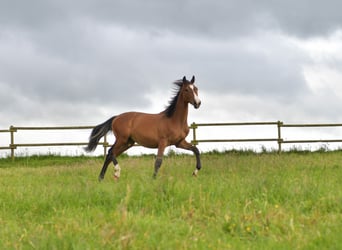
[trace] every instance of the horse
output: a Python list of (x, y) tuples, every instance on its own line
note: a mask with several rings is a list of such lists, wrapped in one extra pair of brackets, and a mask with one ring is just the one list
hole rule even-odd
[(185, 139), (189, 132), (189, 127), (187, 122), (188, 112), (188, 104), (192, 104), (196, 110), (200, 107), (201, 101), (198, 96), (198, 89), (195, 85), (195, 76), (189, 82), (184, 75), (183, 79), (175, 81), (175, 94), (169, 102), (169, 104), (164, 111), (156, 114), (152, 114), (137, 112), (128, 112), (112, 117), (103, 123), (98, 125), (93, 129), (89, 138), (89, 142), (85, 150), (88, 152), (94, 151), (98, 144), (100, 139), (111, 130), (114, 134), (116, 141), (109, 150), (98, 178), (100, 182), (103, 180), (108, 166), (112, 161), (114, 165), (114, 179), (119, 180), (121, 169), (116, 158), (125, 151), (132, 147), (135, 143), (148, 148), (158, 148), (157, 155), (155, 160), (153, 177), (156, 178), (162, 163), (165, 148), (169, 146), (174, 145), (178, 148), (192, 151), (196, 157), (196, 167), (193, 172), (193, 176), (197, 176), (198, 172), (201, 168), (200, 153), (197, 147), (186, 141)]

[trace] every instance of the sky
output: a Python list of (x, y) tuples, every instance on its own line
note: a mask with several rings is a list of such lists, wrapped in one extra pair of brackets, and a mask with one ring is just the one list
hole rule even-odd
[(113, 115), (132, 110), (157, 113), (164, 109), (172, 95), (172, 82), (186, 76), (189, 80), (194, 74), (202, 103), (199, 110), (190, 109), (189, 122), (283, 121), (289, 123), (299, 123), (342, 122), (342, 113), (339, 108), (342, 100), (342, 2), (338, 0), (259, 0), (216, 0), (177, 0), (171, 1), (149, 0), (144, 1), (132, 0), (93, 1), (87, 0), (64, 1), (39, 0), (31, 1), (0, 1), (0, 129), (7, 128), (11, 125), (21, 126), (60, 125), (95, 125), (103, 122)]

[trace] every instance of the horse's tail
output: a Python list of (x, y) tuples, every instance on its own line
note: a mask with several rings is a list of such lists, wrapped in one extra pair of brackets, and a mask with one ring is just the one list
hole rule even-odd
[(85, 151), (90, 152), (94, 151), (96, 148), (100, 139), (110, 131), (112, 130), (112, 123), (113, 119), (117, 116), (113, 116), (113, 117), (109, 119), (105, 122), (99, 125), (98, 125), (93, 129), (89, 138), (89, 142), (87, 146), (85, 147)]

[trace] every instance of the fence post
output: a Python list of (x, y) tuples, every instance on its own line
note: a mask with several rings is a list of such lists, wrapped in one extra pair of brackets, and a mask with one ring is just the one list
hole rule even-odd
[(195, 122), (193, 122), (190, 127), (193, 131), (193, 137), (192, 144), (194, 145), (198, 145), (198, 143), (196, 137), (196, 130), (198, 127)]
[(104, 158), (106, 158), (108, 144), (107, 139), (107, 134), (105, 134), (104, 137), (104, 141), (103, 145), (104, 149)]
[(11, 158), (13, 162), (15, 156), (14, 151), (16, 148), (16, 146), (14, 144), (14, 132), (17, 132), (17, 129), (13, 127), (15, 126), (11, 125), (9, 129), (10, 133), (10, 144), (9, 146), (11, 150)]
[(280, 154), (282, 150), (282, 141), (283, 141), (281, 137), (281, 128), (283, 124), (283, 122), (279, 121), (277, 122), (278, 136), (278, 154)]

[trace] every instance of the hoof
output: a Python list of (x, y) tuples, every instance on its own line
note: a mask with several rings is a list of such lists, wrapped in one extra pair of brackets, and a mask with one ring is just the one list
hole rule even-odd
[(104, 178), (105, 177), (99, 176), (98, 179), (99, 182), (101, 182)]
[(119, 177), (115, 175), (113, 177), (114, 181), (118, 181), (119, 179)]
[(157, 178), (157, 173), (153, 173), (152, 178), (155, 179)]
[(195, 169), (192, 175), (195, 177), (199, 176), (198, 175), (198, 171), (199, 170)]

